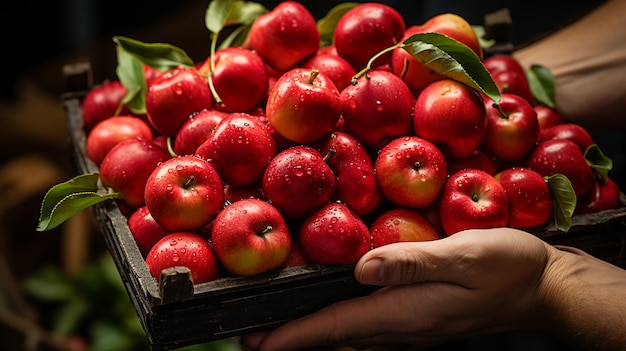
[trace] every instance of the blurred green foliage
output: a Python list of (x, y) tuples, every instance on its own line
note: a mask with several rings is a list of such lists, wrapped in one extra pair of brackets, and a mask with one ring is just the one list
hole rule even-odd
[[(45, 266), (25, 279), (23, 283), (24, 291), (40, 311), (41, 323), (43, 328), (69, 336), (79, 336), (86, 341), (90, 350), (97, 351), (129, 351), (150, 350), (150, 346), (140, 322), (111, 256), (105, 253), (100, 257), (87, 263), (79, 275), (69, 276), (55, 266)], [(235, 341), (229, 339), (180, 348), (181, 351), (236, 351), (241, 350)]]

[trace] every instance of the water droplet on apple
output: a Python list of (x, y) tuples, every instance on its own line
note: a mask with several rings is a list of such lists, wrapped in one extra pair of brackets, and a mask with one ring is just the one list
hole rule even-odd
[(383, 110), (383, 106), (381, 102), (377, 100), (375, 103), (376, 103), (376, 107), (375, 107), (378, 112), (382, 112)]
[(294, 168), (294, 175), (298, 177), (300, 177), (304, 175), (304, 172), (301, 165), (296, 165)]

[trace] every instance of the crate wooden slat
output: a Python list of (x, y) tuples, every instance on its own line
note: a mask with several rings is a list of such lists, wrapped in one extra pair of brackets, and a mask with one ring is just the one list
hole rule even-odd
[[(113, 258), (122, 280), (148, 339), (154, 350), (167, 350), (222, 339), (276, 326), (339, 301), (368, 294), (377, 288), (358, 284), (354, 278), (352, 265), (325, 266), (314, 264), (277, 270), (252, 277), (228, 277), (205, 283), (190, 286), (188, 270), (184, 267), (178, 267), (165, 271), (160, 283), (152, 277), (127, 225), (126, 220), (113, 200), (93, 206), (94, 211), (107, 247)], [(620, 208), (595, 214), (576, 216), (573, 221), (574, 225), (568, 233), (564, 233), (551, 226), (529, 230), (535, 235), (553, 244), (568, 245), (578, 247), (600, 258), (626, 268), (626, 198), (622, 192)], [(67, 116), (66, 125), (70, 143), (70, 150), (77, 173), (97, 172), (98, 168), (86, 158), (85, 145), (86, 136), (82, 126), (81, 100), (84, 96), (86, 87), (75, 79), (68, 79), (73, 84), (78, 84), (79, 89), (71, 90), (62, 97)], [(84, 71), (89, 66), (69, 67), (66, 71), (89, 77)]]

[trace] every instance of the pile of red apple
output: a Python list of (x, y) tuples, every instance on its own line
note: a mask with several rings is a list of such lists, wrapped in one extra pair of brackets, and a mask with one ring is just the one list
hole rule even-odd
[[(323, 45), (318, 23), (303, 5), (288, 0), (254, 18), (241, 45), (217, 48), (205, 61), (162, 70), (159, 59), (134, 65), (145, 89), (137, 106), (128, 86), (118, 81), (108, 82), (90, 91), (82, 101), (87, 157), (98, 166), (101, 185), (112, 190), (153, 276), (157, 279), (164, 268), (187, 265), (196, 284), (225, 276), (249, 276), (277, 268), (306, 264), (354, 264), (367, 250), (394, 242), (435, 240), (465, 229), (507, 226), (519, 228), (541, 227), (559, 218), (566, 220), (579, 213), (591, 213), (619, 206), (619, 190), (607, 175), (590, 165), (589, 150), (601, 155), (586, 129), (564, 120), (555, 109), (535, 99), (524, 68), (509, 55), (485, 56), (473, 28), (459, 15), (441, 14), (422, 24), (407, 26), (399, 12), (386, 5), (372, 2), (344, 7), (334, 26), (331, 44)], [(438, 33), (450, 38), (471, 53), (497, 86), (499, 101), (456, 78), (455, 74), (436, 70), (437, 63), (423, 62), (403, 47), (386, 50), (418, 33)], [(248, 2), (231, 1), (231, 6), (242, 6)]]

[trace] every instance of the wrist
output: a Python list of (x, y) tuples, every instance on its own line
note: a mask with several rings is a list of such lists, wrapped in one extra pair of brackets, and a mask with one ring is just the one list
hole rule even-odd
[(626, 336), (621, 331), (626, 330), (626, 271), (589, 255), (578, 249), (567, 247), (550, 247), (549, 258), (538, 291), (539, 309), (537, 325), (542, 329), (582, 349), (607, 349), (623, 348), (626, 344)]

